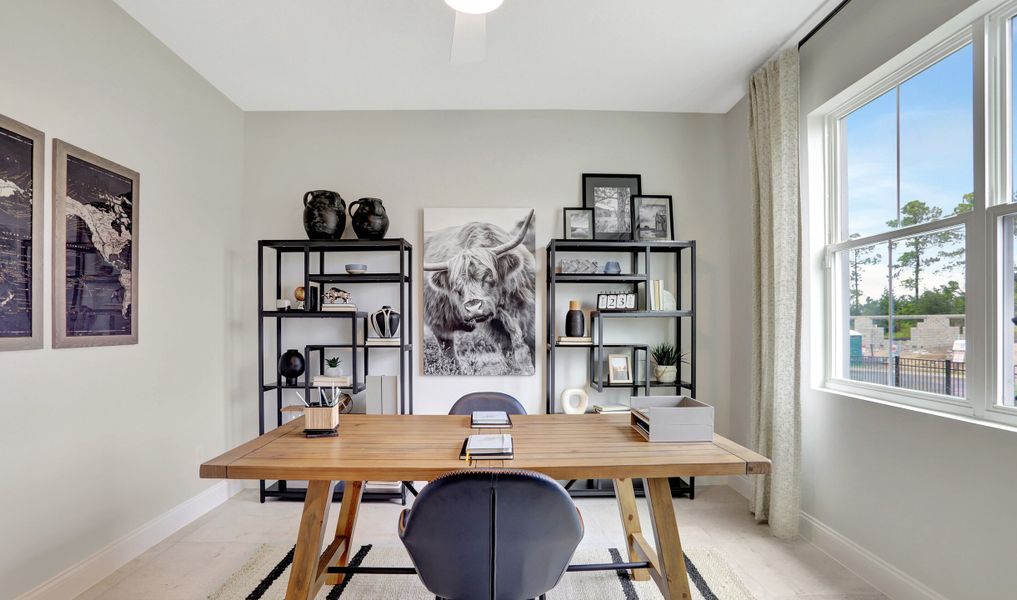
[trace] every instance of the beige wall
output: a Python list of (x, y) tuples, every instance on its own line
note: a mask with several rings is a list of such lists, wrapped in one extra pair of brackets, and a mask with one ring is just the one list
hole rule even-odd
[[(226, 446), (224, 343), (228, 273), (225, 238), (235, 225), (241, 175), (243, 120), (241, 112), (117, 7), (107, 0), (0, 0), (0, 52), (4, 65), (0, 112), (47, 133), (46, 203), (49, 219), (51, 138), (58, 137), (141, 172), (139, 345), (103, 348), (54, 350), (49, 348), (50, 246), (45, 245), (46, 350), (1, 353), (0, 486), (0, 598), (12, 598), (95, 553), (103, 547), (212, 485), (197, 478), (197, 464)], [(45, 239), (52, 239), (48, 220)]]
[[(806, 365), (803, 398), (803, 511), (814, 519), (935, 592), (949, 599), (992, 600), (1012, 597), (1017, 586), (1017, 574), (1012, 565), (1017, 543), (1017, 462), (1017, 437), (1014, 433), (819, 391), (818, 359)], [(805, 115), (967, 7), (970, 0), (854, 0), (801, 50), (802, 111)], [(822, 325), (822, 255), (816, 250), (807, 257), (806, 284), (811, 289), (805, 321), (805, 357), (820, 357), (817, 331)], [(822, 225), (823, 198), (806, 198), (806, 220)], [(816, 534), (810, 526), (805, 534)]]
[[(238, 254), (242, 284), (236, 371), (241, 374), (233, 407), (247, 416), (246, 432), (254, 431), (256, 415), (251, 399), (256, 386), (256, 328), (253, 319), (256, 297), (254, 245), (259, 238), (303, 238), (301, 196), (306, 189), (336, 189), (349, 201), (368, 195), (383, 198), (393, 222), (388, 236), (405, 236), (415, 247), (418, 307), (416, 341), (420, 342), (419, 285), (422, 210), (427, 207), (516, 206), (536, 207), (538, 374), (527, 377), (420, 377), (419, 353), (415, 362), (416, 413), (444, 413), (459, 395), (478, 389), (497, 389), (517, 395), (529, 411), (543, 412), (545, 299), (544, 248), (551, 237), (561, 237), (561, 207), (581, 205), (580, 177), (583, 172), (641, 172), (644, 192), (673, 194), (678, 236), (699, 241), (699, 396), (718, 406), (718, 429), (743, 433), (746, 426), (730, 424), (740, 418), (731, 402), (747, 393), (747, 325), (751, 296), (743, 274), (750, 262), (749, 198), (742, 184), (734, 195), (732, 181), (741, 182), (747, 152), (745, 108), (741, 105), (732, 116), (568, 111), (351, 112), (253, 113), (246, 114), (244, 228)], [(559, 350), (558, 391), (585, 382), (585, 352)], [(615, 338), (651, 342), (664, 340), (659, 324), (628, 322), (626, 331), (607, 332)], [(592, 305), (597, 286), (560, 288), (556, 310), (563, 316), (569, 297), (582, 299), (586, 308)], [(350, 289), (372, 311), (383, 302), (384, 291)], [(298, 285), (298, 265), (291, 265), (285, 289)], [(612, 390), (598, 399), (621, 399), (622, 390)], [(728, 144), (742, 142), (732, 151)]]

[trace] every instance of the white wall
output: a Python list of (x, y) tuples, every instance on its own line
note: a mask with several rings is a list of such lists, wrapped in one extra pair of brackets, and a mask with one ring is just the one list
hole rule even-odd
[[(583, 172), (641, 172), (644, 192), (673, 194), (678, 237), (699, 241), (699, 396), (718, 405), (718, 430), (727, 433), (732, 420), (731, 397), (748, 393), (745, 350), (751, 335), (748, 322), (751, 297), (741, 272), (751, 264), (752, 241), (746, 212), (750, 204), (747, 195), (731, 196), (731, 181), (742, 178), (739, 168), (732, 168), (728, 141), (746, 138), (744, 106), (738, 116), (554, 111), (250, 113), (246, 115), (244, 229), (237, 253), (242, 282), (238, 317), (237, 371), (240, 375), (233, 408), (247, 415), (245, 432), (255, 432), (256, 338), (256, 267), (254, 249), (258, 238), (303, 238), (301, 196), (307, 189), (336, 189), (348, 202), (367, 195), (384, 199), (392, 221), (389, 237), (406, 237), (416, 248), (417, 343), (420, 339), (420, 266), (422, 210), (427, 207), (520, 206), (536, 208), (537, 284), (537, 375), (525, 377), (421, 377), (419, 353), (414, 366), (416, 386), (415, 413), (444, 413), (461, 394), (478, 389), (501, 390), (518, 396), (530, 412), (543, 412), (545, 247), (551, 237), (561, 237), (561, 207), (581, 205), (580, 179)], [(582, 350), (562, 350), (559, 357), (558, 390), (583, 383), (586, 363)], [(617, 339), (661, 341), (664, 334), (648, 323), (633, 331), (617, 332)], [(372, 311), (382, 303), (383, 292), (350, 287), (360, 307)], [(569, 297), (581, 294), (581, 287), (559, 289), (558, 314), (564, 315)], [(298, 285), (299, 271), (294, 264), (284, 289)], [(591, 307), (596, 286), (586, 286), (583, 307)]]
[(224, 450), (226, 443), (224, 360), (227, 286), (226, 235), (235, 222), (242, 167), (243, 114), (116, 6), (107, 0), (3, 0), (0, 4), (3, 26), (0, 49), (4, 64), (0, 112), (47, 133), (46, 240), (50, 240), (50, 139), (58, 137), (141, 172), (139, 345), (55, 350), (49, 348), (51, 250), (45, 243), (46, 350), (0, 353), (2, 460), (0, 464), (0, 598), (14, 598), (213, 484), (197, 478), (199, 462)]
[[(807, 306), (804, 356), (817, 358), (807, 366), (803, 394), (803, 512), (808, 514), (806, 534), (835, 549), (857, 544), (868, 556), (855, 565), (863, 574), (879, 580), (879, 566), (893, 565), (878, 582), (897, 598), (928, 597), (932, 593), (956, 600), (994, 600), (1013, 597), (1017, 582), (1013, 561), (1017, 547), (1017, 434), (817, 390), (820, 378), (822, 257), (818, 249), (823, 241), (812, 235), (806, 271)], [(971, 0), (854, 0), (801, 49), (802, 117), (967, 7)], [(822, 225), (823, 198), (806, 198), (806, 221)]]

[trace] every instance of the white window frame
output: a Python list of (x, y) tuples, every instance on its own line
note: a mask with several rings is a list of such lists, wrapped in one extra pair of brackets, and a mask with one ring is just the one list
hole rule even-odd
[[(823, 198), (826, 217), (821, 238), (824, 242), (824, 362), (821, 389), (870, 400), (1012, 429), (1017, 425), (1017, 408), (1002, 405), (1002, 399), (1013, 392), (1013, 378), (1006, 352), (1012, 353), (1013, 341), (1003, 334), (1004, 316), (1013, 314), (1012, 283), (1007, 268), (1012, 268), (1012, 248), (1002, 234), (1003, 217), (1017, 214), (1017, 201), (1009, 203), (1012, 186), (1011, 175), (1010, 18), (1017, 15), (1017, 1), (981, 0), (843, 92), (809, 115), (810, 167), (814, 179), (812, 198)], [(844, 117), (968, 44), (972, 44), (973, 88), (974, 209), (970, 213), (851, 240), (847, 240), (846, 214), (840, 129)], [(848, 256), (845, 250), (957, 226), (964, 226), (966, 245), (966, 399), (856, 381), (836, 376), (845, 358), (845, 338), (849, 307), (840, 302), (845, 292), (840, 261)]]

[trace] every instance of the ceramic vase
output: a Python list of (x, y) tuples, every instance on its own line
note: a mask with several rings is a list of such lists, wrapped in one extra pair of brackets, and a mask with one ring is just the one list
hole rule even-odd
[(337, 192), (325, 190), (307, 191), (303, 198), (304, 209), (303, 214), (304, 227), (309, 239), (314, 240), (339, 240), (342, 236), (346, 223), (346, 207), (345, 202)]
[(297, 378), (301, 376), (305, 371), (305, 360), (302, 354), (295, 349), (289, 349), (281, 355), (278, 364), (279, 373), (285, 378), (286, 384), (292, 386), (297, 384)]
[(353, 229), (359, 239), (372, 240), (384, 239), (389, 227), (389, 218), (381, 200), (377, 198), (362, 198), (348, 205)]
[(581, 310), (579, 301), (574, 300), (570, 300), (569, 305), (569, 309), (566, 314), (565, 321), (565, 332), (567, 337), (583, 337), (585, 334), (585, 318)]
[(372, 327), (378, 336), (384, 338), (392, 338), (396, 336), (401, 322), (401, 317), (400, 313), (389, 306), (383, 306), (381, 309), (371, 314), (370, 318)]

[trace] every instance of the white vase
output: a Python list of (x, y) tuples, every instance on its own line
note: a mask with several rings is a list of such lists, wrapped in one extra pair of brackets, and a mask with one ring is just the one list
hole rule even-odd
[(673, 365), (671, 366), (662, 366), (658, 365), (654, 367), (653, 373), (659, 383), (672, 383), (676, 381), (677, 377), (677, 367)]
[(334, 368), (326, 366), (324, 370), (324, 376), (329, 377), (338, 377), (342, 376), (341, 374), (340, 367), (336, 367)]
[(563, 411), (567, 414), (584, 414), (588, 408), (589, 398), (585, 390), (580, 388), (571, 388), (563, 391), (561, 395), (561, 402)]

